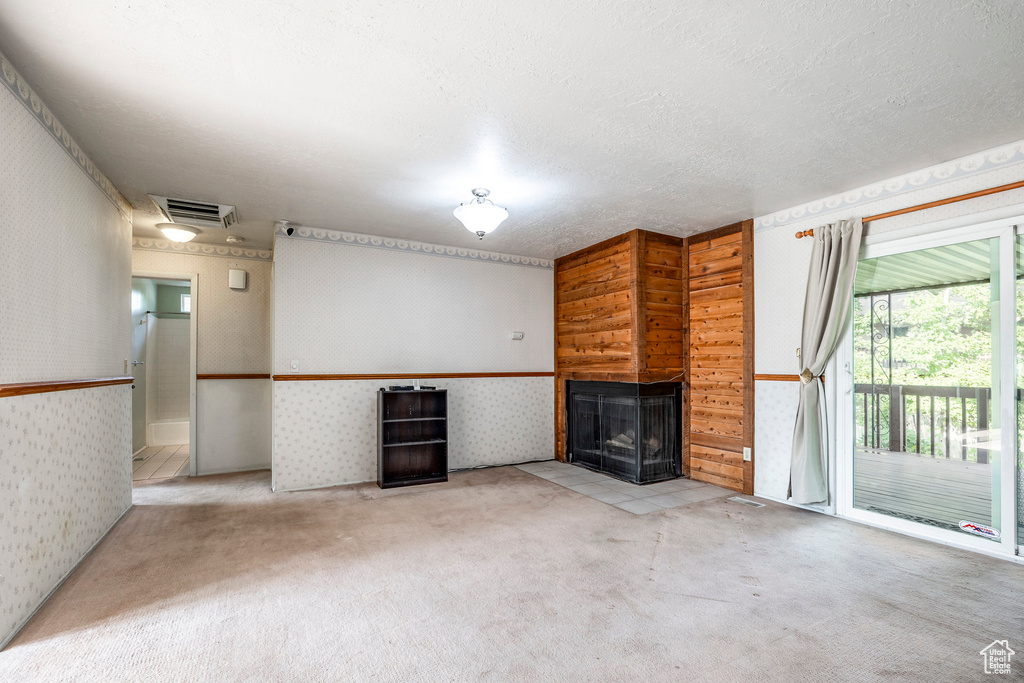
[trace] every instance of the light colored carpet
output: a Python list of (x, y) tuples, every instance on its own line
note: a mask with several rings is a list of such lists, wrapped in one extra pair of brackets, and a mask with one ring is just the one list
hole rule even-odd
[(448, 484), (384, 491), (371, 484), (301, 493), (270, 493), (268, 473), (167, 480), (137, 487), (134, 508), (0, 656), (0, 681), (181, 681), (674, 681), (983, 680), (980, 649), (999, 637), (1024, 654), (1024, 567), (774, 504), (755, 510), (721, 498), (639, 517), (511, 467), (455, 474)]

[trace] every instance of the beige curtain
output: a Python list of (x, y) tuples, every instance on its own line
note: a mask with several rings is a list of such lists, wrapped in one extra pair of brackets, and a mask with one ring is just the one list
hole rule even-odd
[(827, 456), (829, 451), (825, 440), (828, 430), (824, 414), (825, 402), (824, 388), (820, 378), (841, 337), (851, 306), (853, 283), (863, 230), (861, 218), (856, 218), (816, 228), (805, 300), (800, 349), (800, 395), (794, 431), (789, 492), (793, 502), (801, 504), (828, 502)]

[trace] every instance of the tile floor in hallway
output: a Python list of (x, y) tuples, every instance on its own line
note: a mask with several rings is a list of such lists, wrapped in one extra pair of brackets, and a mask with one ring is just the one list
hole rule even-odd
[(736, 496), (737, 492), (708, 484), (682, 478), (642, 486), (633, 484), (574, 465), (552, 460), (516, 466), (521, 470), (545, 479), (581, 494), (638, 515), (660, 510), (680, 507), (714, 498)]
[(133, 482), (179, 476), (187, 476), (189, 472), (189, 444), (183, 445), (157, 446), (145, 448), (133, 458)]

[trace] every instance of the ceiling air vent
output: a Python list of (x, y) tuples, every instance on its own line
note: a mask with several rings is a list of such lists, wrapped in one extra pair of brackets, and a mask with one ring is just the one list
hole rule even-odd
[(235, 206), (209, 203), (192, 200), (150, 195), (167, 219), (172, 222), (199, 227), (226, 229), (238, 222)]

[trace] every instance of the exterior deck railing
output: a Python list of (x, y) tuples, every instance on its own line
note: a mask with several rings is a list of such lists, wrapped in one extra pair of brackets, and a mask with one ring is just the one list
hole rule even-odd
[(981, 446), (987, 442), (990, 422), (991, 387), (956, 387), (877, 384), (855, 384), (857, 440), (861, 447), (975, 461), (980, 464), (989, 463), (989, 450)]

